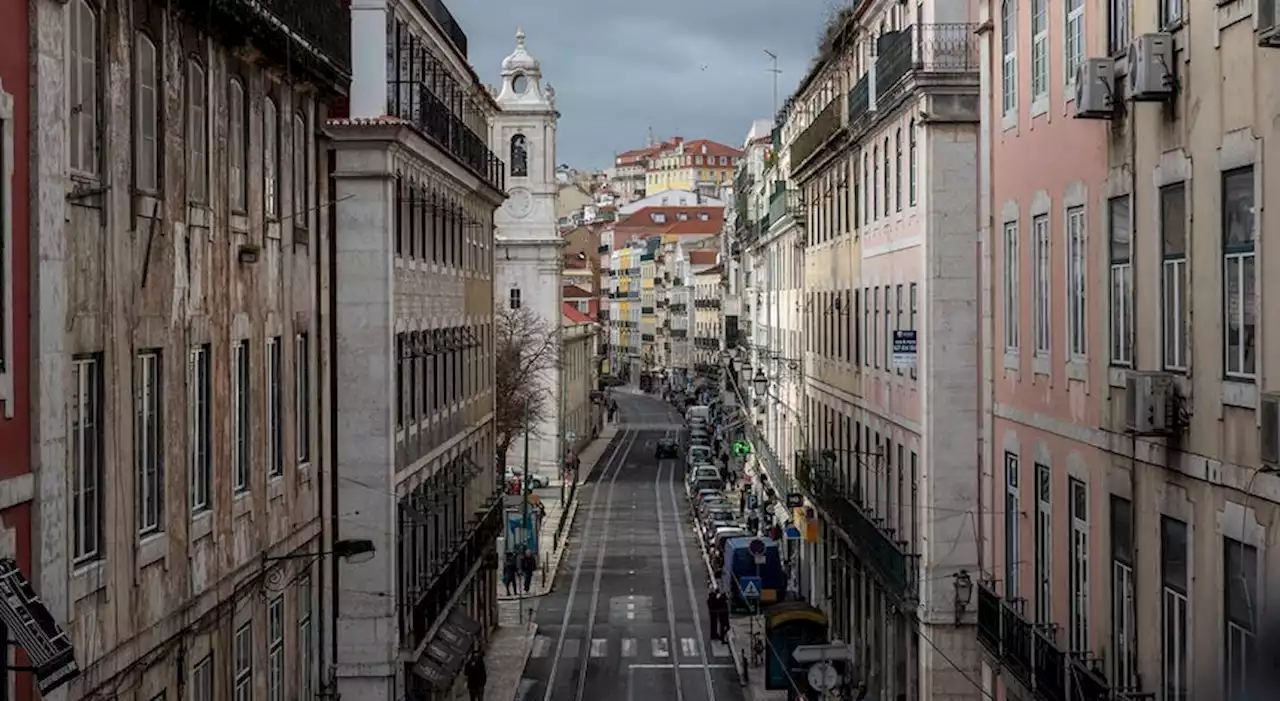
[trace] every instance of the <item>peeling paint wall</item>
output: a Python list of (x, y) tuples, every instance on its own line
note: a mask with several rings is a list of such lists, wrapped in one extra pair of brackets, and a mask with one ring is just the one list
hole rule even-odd
[[(55, 615), (69, 626), (84, 675), (66, 690), (71, 699), (93, 692), (150, 698), (164, 689), (177, 699), (182, 680), (212, 652), (215, 698), (230, 698), (231, 642), (237, 627), (252, 622), (255, 694), (266, 694), (267, 603), (283, 595), (287, 698), (299, 693), (294, 665), (298, 655), (299, 568), (287, 562), (282, 593), (263, 585), (264, 557), (312, 547), (319, 534), (319, 471), (328, 461), (321, 444), (319, 352), (327, 346), (320, 337), (316, 258), (327, 237), (319, 127), (327, 116), (324, 96), (285, 67), (268, 66), (249, 49), (231, 53), (159, 6), (140, 0), (105, 0), (95, 6), (100, 12), (100, 175), (71, 175), (68, 169), (67, 5), (39, 0), (35, 3), (36, 91), (42, 138), (33, 152), (38, 173), (39, 307), (39, 463), (41, 583)], [(95, 357), (102, 369), (101, 421), (103, 544), (100, 556), (72, 563), (70, 548), (72, 456), (67, 434), (75, 387), (70, 381), (73, 358)], [(159, 531), (138, 537), (134, 433), (136, 354), (145, 348), (160, 351), (160, 418), (163, 509)], [(135, 187), (135, 53), (137, 31), (148, 31), (160, 47), (160, 188), (150, 193)], [(210, 509), (193, 514), (189, 504), (188, 356), (191, 348), (207, 344), (211, 353), (209, 378), (211, 475)], [(242, 494), (232, 490), (232, 346), (240, 340), (250, 347), (250, 488)], [(191, 152), (187, 62), (195, 60), (205, 68), (204, 98), (208, 108), (209, 197), (198, 203), (187, 186)], [(245, 84), (247, 206), (239, 213), (230, 207), (229, 149), (236, 141), (228, 111), (229, 84), (234, 77)], [(268, 338), (280, 337), (280, 430), (284, 474), (268, 478)], [(279, 107), (279, 214), (268, 215), (264, 206), (264, 106), (269, 95)], [(304, 412), (309, 450), (299, 450), (298, 410)], [(306, 149), (304, 173), (293, 168), (297, 148)], [(297, 392), (300, 373), (310, 390)]]

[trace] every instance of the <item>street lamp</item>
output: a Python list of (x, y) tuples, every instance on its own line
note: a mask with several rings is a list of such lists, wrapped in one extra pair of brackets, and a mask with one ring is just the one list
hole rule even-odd
[(277, 563), (298, 560), (308, 560), (293, 576), (286, 578), (285, 567), (274, 567), (267, 575), (267, 588), (276, 592), (283, 591), (296, 580), (309, 572), (310, 565), (321, 558), (330, 555), (340, 558), (349, 564), (363, 564), (372, 560), (377, 550), (373, 542), (367, 539), (345, 539), (334, 542), (332, 551), (314, 553), (308, 552), (296, 553), (274, 556), (263, 556), (263, 564)]
[(973, 583), (969, 573), (963, 569), (954, 575), (954, 580), (953, 584), (955, 592), (955, 623), (957, 627), (961, 627), (963, 615), (972, 598), (973, 588)]
[(752, 382), (756, 393), (763, 398), (767, 390), (768, 380), (762, 369), (757, 369)]

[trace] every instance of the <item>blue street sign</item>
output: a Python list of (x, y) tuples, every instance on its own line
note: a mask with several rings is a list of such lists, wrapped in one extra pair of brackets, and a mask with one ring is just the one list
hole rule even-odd
[(754, 494), (749, 494), (748, 497), (747, 504), (749, 509), (753, 509), (757, 508), (758, 502), (758, 497)]
[(787, 526), (784, 532), (784, 538), (787, 540), (801, 540), (801, 532), (796, 526)]
[(741, 593), (744, 599), (759, 599), (762, 585), (762, 581), (760, 577), (750, 576), (744, 576), (739, 578)]

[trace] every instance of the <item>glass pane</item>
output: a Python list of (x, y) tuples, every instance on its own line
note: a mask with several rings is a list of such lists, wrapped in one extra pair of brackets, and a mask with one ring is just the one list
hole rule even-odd
[(1187, 591), (1188, 579), (1188, 569), (1187, 556), (1188, 548), (1186, 523), (1169, 517), (1162, 517), (1161, 526), (1161, 561), (1163, 582), (1167, 586), (1183, 592)]
[(1251, 247), (1254, 240), (1254, 172), (1250, 167), (1230, 172), (1223, 176), (1223, 200), (1222, 207), (1224, 247), (1228, 248)]
[(1130, 257), (1131, 240), (1130, 221), (1130, 196), (1124, 196), (1111, 199), (1109, 203), (1109, 215), (1110, 255), (1113, 262), (1127, 261)]

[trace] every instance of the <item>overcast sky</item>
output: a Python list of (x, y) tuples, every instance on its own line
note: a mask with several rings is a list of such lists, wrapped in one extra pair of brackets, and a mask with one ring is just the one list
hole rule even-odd
[(657, 139), (679, 134), (687, 138), (705, 137), (740, 147), (753, 120), (773, 116), (771, 61), (763, 52), (766, 47), (779, 55), (778, 103), (792, 93), (815, 52), (818, 32), (836, 0), (445, 0), (468, 37), (470, 60), (485, 83), (499, 85), (501, 60), (512, 51), (517, 26), (523, 27), (529, 52), (541, 61), (544, 78), (556, 88), (560, 119), (557, 160), (582, 169), (609, 166), (615, 152), (643, 146), (650, 125)]

